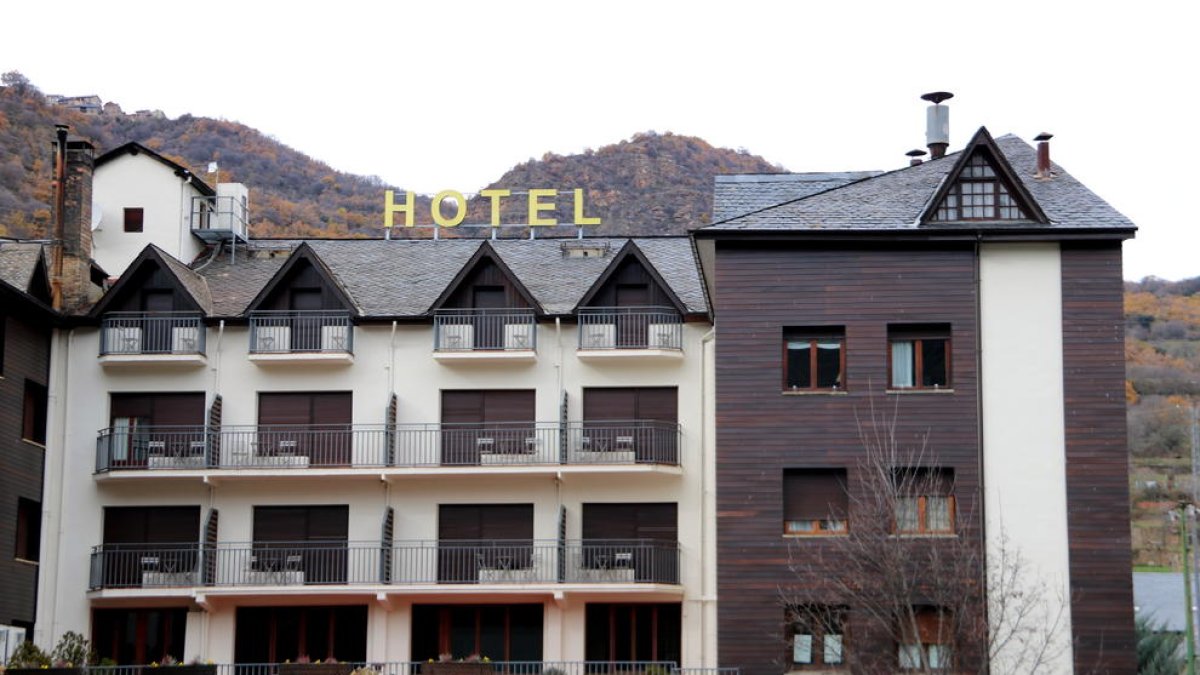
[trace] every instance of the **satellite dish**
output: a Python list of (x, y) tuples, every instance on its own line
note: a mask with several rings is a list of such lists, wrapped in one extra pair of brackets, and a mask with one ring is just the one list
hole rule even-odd
[(102, 223), (103, 211), (99, 202), (93, 199), (91, 213), (91, 221), (90, 226), (92, 231), (96, 231), (100, 229), (101, 221)]

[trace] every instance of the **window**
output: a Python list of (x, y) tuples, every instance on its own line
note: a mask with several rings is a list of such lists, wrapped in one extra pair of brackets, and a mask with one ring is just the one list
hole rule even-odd
[(18, 498), (15, 557), (22, 560), (37, 562), (40, 558), (41, 503), (25, 498)]
[(816, 605), (802, 605), (789, 608), (787, 614), (789, 639), (791, 646), (791, 663), (800, 669), (810, 669), (815, 666), (835, 666), (845, 663), (844, 642), (845, 608)]
[(896, 531), (900, 534), (953, 534), (955, 530), (955, 499), (953, 495), (954, 471), (947, 469), (924, 468), (920, 469), (904, 469), (896, 471), (894, 478), (897, 490), (896, 509)]
[(952, 664), (951, 644), (953, 639), (953, 627), (950, 614), (944, 610), (933, 608), (918, 608), (909, 616), (904, 617), (900, 633), (906, 636), (898, 648), (898, 656), (899, 666), (902, 670), (949, 669)]
[(143, 232), (143, 225), (144, 209), (140, 207), (135, 208), (124, 208), (124, 232)]
[(950, 326), (946, 324), (889, 326), (890, 368), (889, 381), (891, 389), (937, 389), (950, 387)]
[(24, 391), (22, 438), (29, 441), (44, 445), (46, 440), (47, 389), (44, 385), (26, 379)]
[(846, 471), (842, 469), (785, 469), (783, 490), (784, 512), (783, 532), (787, 535), (818, 535), (845, 534), (847, 530), (848, 497), (846, 487)]
[(968, 162), (961, 173), (957, 182), (947, 193), (934, 215), (934, 221), (985, 220), (1015, 220), (1028, 218), (1011, 195), (1007, 186), (998, 176), (994, 168), (987, 158), (977, 153)]
[(784, 331), (785, 363), (785, 390), (835, 390), (844, 388), (843, 374), (845, 365), (845, 336), (844, 327), (811, 329), (789, 328)]

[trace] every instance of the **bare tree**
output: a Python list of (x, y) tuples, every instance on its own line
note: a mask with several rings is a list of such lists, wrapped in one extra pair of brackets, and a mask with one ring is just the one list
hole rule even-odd
[(793, 578), (779, 589), (789, 628), (783, 636), (793, 648), (791, 662), (850, 666), (855, 673), (893, 673), (897, 668), (916, 673), (975, 672), (997, 675), (1048, 673), (1070, 644), (1062, 635), (1067, 601), (1045, 602), (1055, 591), (1035, 575), (1002, 533), (985, 561), (982, 525), (974, 515), (980, 496), (955, 488), (953, 470), (942, 465), (924, 435), (909, 448), (898, 442), (895, 409), (889, 414), (877, 409), (872, 398), (867, 417), (857, 419), (863, 454), (847, 487), (845, 506), (830, 504), (828, 521), (816, 529), (825, 534), (817, 539), (797, 537), (788, 555)]

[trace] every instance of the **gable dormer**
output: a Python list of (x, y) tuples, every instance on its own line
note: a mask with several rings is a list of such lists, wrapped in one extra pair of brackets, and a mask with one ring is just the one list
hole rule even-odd
[(118, 281), (91, 311), (92, 316), (101, 319), (100, 356), (104, 365), (171, 362), (183, 365), (200, 365), (204, 363), (205, 331), (203, 320), (209, 305), (205, 284), (195, 273), (152, 246), (148, 246), (131, 264)]
[(356, 312), (354, 304), (346, 291), (325, 264), (309, 245), (301, 244), (248, 306), (247, 311), (250, 321), (250, 359), (261, 364), (318, 361), (347, 364), (352, 362), (353, 346), (352, 318)]
[(433, 305), (435, 358), (443, 361), (450, 360), (511, 359), (528, 360), (535, 358), (536, 344), (536, 316), (541, 313), (541, 307), (526, 287), (506, 264), (491, 245), (485, 242), (467, 262)]
[(676, 355), (682, 350), (682, 321), (684, 305), (634, 242), (630, 241), (621, 250), (576, 306), (579, 322), (579, 347), (581, 355), (597, 353), (617, 353), (619, 349)]
[(961, 154), (927, 208), (921, 219), (922, 224), (937, 223), (987, 222), (1023, 224), (1048, 224), (1049, 220), (1019, 179), (985, 128), (981, 128)]

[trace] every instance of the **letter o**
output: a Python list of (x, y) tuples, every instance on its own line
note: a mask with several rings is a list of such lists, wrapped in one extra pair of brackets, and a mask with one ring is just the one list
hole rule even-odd
[[(443, 227), (455, 227), (462, 223), (466, 216), (467, 212), (467, 207), (466, 200), (462, 193), (452, 190), (445, 190), (436, 194), (431, 203), (431, 212), (432, 218), (436, 225)], [(457, 207), (456, 213), (453, 218), (448, 219), (443, 216), (441, 208), (443, 201), (448, 198), (452, 198), (456, 201)]]

